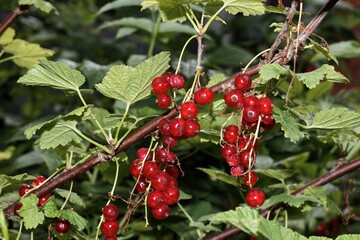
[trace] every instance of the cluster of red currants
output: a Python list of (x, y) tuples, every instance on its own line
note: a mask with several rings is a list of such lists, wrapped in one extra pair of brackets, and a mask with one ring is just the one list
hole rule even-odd
[(100, 227), (102, 234), (106, 236), (103, 240), (114, 240), (118, 239), (115, 236), (119, 230), (119, 224), (116, 220), (119, 214), (119, 211), (117, 207), (113, 204), (109, 204), (104, 207), (103, 211), (103, 215), (105, 219), (106, 220), (102, 222)]
[[(238, 110), (242, 110), (241, 119), (239, 126), (231, 125), (227, 126), (223, 132), (223, 138), (226, 143), (222, 146), (221, 153), (222, 156), (230, 167), (230, 172), (233, 177), (242, 177), (244, 184), (252, 188), (256, 183), (258, 179), (257, 174), (251, 170), (255, 162), (256, 158), (255, 152), (257, 151), (258, 145), (257, 136), (249, 131), (256, 129), (262, 131), (271, 129), (276, 124), (272, 114), (273, 104), (270, 98), (258, 96), (253, 96), (251, 92), (245, 92), (252, 86), (252, 80), (250, 75), (242, 73), (237, 75), (235, 78), (235, 88), (225, 93), (225, 97), (224, 98), (227, 105)], [(260, 190), (255, 188), (248, 191), (246, 198), (247, 204), (252, 207), (258, 207), (262, 205), (265, 200), (265, 194)]]
[(178, 187), (177, 179), (179, 175), (179, 171), (176, 166), (168, 164), (175, 162), (176, 158), (175, 154), (164, 148), (157, 147), (155, 150), (155, 161), (152, 161), (153, 157), (153, 153), (147, 148), (142, 148), (137, 151), (137, 155), (138, 159), (133, 162), (130, 167), (130, 173), (137, 179), (136, 189), (140, 192), (145, 192), (151, 183), (151, 189), (146, 197), (146, 201), (151, 210), (153, 217), (159, 220), (165, 219), (169, 214), (169, 209), (168, 205), (173, 205), (178, 201), (180, 194)]
[(316, 228), (315, 232), (317, 236), (322, 236), (330, 238), (338, 235), (340, 231), (339, 224), (339, 218), (337, 217), (330, 219), (329, 225), (327, 222), (324, 222)]

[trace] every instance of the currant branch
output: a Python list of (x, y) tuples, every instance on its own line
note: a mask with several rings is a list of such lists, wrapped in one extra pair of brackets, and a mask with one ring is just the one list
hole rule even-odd
[(30, 6), (28, 5), (21, 5), (19, 6), (13, 10), (13, 12), (1, 23), (0, 28), (0, 37), (10, 25), (22, 14), (28, 10)]

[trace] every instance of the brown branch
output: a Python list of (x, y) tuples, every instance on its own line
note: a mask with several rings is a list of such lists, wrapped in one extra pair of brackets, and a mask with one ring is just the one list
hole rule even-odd
[(20, 5), (14, 10), (13, 11), (3, 22), (0, 26), (0, 37), (5, 31), (17, 18), (19, 16), (25, 12), (29, 9), (29, 5)]
[[(360, 158), (358, 158), (345, 165), (342, 166), (336, 169), (336, 171), (331, 171), (324, 175), (308, 183), (291, 194), (292, 195), (294, 196), (303, 193), (305, 189), (311, 186), (313, 187), (316, 186), (321, 186), (326, 184), (336, 179), (357, 169), (360, 168)], [(233, 227), (228, 229), (227, 229), (220, 233), (213, 236), (209, 238), (206, 239), (208, 240), (220, 240), (229, 238), (242, 232), (243, 231), (237, 228)], [(280, 203), (277, 208), (275, 206), (271, 206), (259, 212), (261, 216), (265, 217), (271, 209), (274, 211), (282, 206)]]

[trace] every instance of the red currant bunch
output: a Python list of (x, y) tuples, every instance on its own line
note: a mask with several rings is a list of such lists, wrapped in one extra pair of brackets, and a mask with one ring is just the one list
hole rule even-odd
[(119, 229), (119, 224), (116, 220), (117, 216), (118, 218), (119, 211), (117, 207), (113, 204), (107, 204), (103, 209), (103, 215), (105, 219), (105, 221), (101, 223), (100, 229), (102, 233), (102, 234), (111, 239), (111, 237), (115, 237)]

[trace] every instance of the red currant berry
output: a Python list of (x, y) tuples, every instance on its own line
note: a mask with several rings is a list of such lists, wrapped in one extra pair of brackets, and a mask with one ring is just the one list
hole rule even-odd
[(162, 94), (158, 96), (157, 102), (159, 107), (162, 108), (168, 108), (171, 104), (171, 97), (167, 94)]
[(178, 187), (178, 183), (176, 179), (174, 177), (170, 176), (170, 182), (169, 187), (170, 185)]
[(274, 120), (274, 118), (272, 114), (270, 113), (271, 114), (263, 115), (262, 114), (261, 122), (265, 124), (266, 125), (271, 124)]
[(325, 222), (323, 223), (317, 227), (315, 231), (317, 236), (324, 236), (326, 231), (327, 231), (328, 227), (327, 223)]
[(249, 173), (245, 174), (243, 178), (244, 184), (251, 187), (255, 185), (258, 179), (256, 172), (250, 171)]
[(51, 196), (52, 195), (48, 193), (48, 194), (45, 195), (40, 198), (38, 202), (37, 206), (41, 207)]
[(107, 236), (103, 239), (106, 240), (116, 240), (118, 239), (114, 236)]
[(112, 236), (116, 235), (119, 229), (119, 223), (115, 220), (106, 220), (101, 224), (100, 228), (103, 235), (108, 236)]
[(147, 179), (143, 176), (140, 176), (140, 177), (136, 185), (136, 189), (140, 192), (145, 192), (149, 184), (146, 180)]
[(168, 152), (165, 148), (157, 147), (155, 150), (155, 158), (157, 163), (161, 164), (165, 164), (167, 162)]
[(170, 128), (169, 123), (171, 122), (167, 119), (166, 118), (162, 119), (159, 123), (159, 132), (163, 134), (164, 135), (170, 135)]
[(171, 135), (177, 137), (182, 136), (184, 134), (185, 130), (185, 120), (181, 118), (176, 118), (172, 120), (171, 120), (169, 124), (170, 130)]
[(233, 89), (226, 93), (224, 98), (227, 105), (234, 108), (239, 109), (241, 109), (243, 106), (244, 95), (241, 91), (237, 89)]
[(151, 178), (151, 184), (153, 188), (159, 191), (163, 191), (169, 186), (170, 182), (170, 177), (168, 173), (161, 171), (157, 171)]
[(248, 90), (251, 86), (252, 82), (251, 76), (247, 74), (243, 73), (239, 74), (235, 77), (235, 85), (237, 89), (244, 91)]
[(155, 219), (162, 220), (169, 216), (169, 208), (167, 204), (163, 202), (163, 204), (162, 202), (158, 208), (152, 208), (151, 210), (152, 214)]
[(256, 240), (258, 239), (252, 236), (251, 235), (249, 240)]
[(221, 154), (224, 159), (226, 159), (230, 156), (237, 153), (236, 147), (233, 145), (227, 144), (223, 146), (221, 150)]
[(194, 99), (196, 103), (200, 105), (204, 105), (208, 104), (212, 102), (214, 98), (214, 94), (210, 88), (204, 87), (202, 87), (196, 91), (194, 95)]
[(19, 192), (20, 197), (24, 196), (28, 191), (29, 193), (29, 189), (30, 191), (33, 187), (28, 185), (24, 185), (20, 187)]
[(230, 125), (226, 127), (224, 131), (224, 138), (227, 143), (236, 143), (237, 139), (238, 139), (238, 135), (239, 129), (237, 126), (233, 125)]
[(181, 106), (181, 110), (180, 110), (182, 118), (187, 119), (185, 120), (190, 120), (196, 118), (197, 114), (198, 116), (199, 109), (198, 111), (198, 106), (193, 102), (186, 102)]
[(244, 170), (243, 166), (239, 165), (231, 167), (230, 171), (231, 175), (231, 176), (236, 177), (238, 177), (244, 174)]
[(17, 211), (21, 209), (22, 205), (21, 203), (17, 203), (14, 209), (14, 215), (19, 216), (18, 212)]
[(244, 107), (243, 117), (244, 117), (246, 121), (251, 122), (255, 122), (257, 121), (259, 116), (259, 112), (258, 112), (257, 108), (253, 107), (246, 107), (245, 109)]
[(174, 204), (178, 201), (180, 194), (179, 190), (177, 186), (175, 186), (169, 185), (171, 186), (167, 187), (163, 193), (164, 195), (164, 202), (169, 205), (173, 205)]
[(142, 168), (142, 160), (139, 159), (135, 160), (135, 161), (131, 163), (130, 167), (130, 171), (131, 175), (135, 177), (136, 178), (138, 178), (141, 172)]
[[(138, 159), (143, 160), (145, 159), (145, 156), (146, 158), (145, 162), (146, 161), (151, 161), (153, 156), (152, 152), (148, 150), (150, 149), (147, 148), (141, 148), (137, 150), (137, 154), (136, 154)], [(146, 156), (147, 155), (147, 158)]]
[(330, 224), (334, 227), (338, 225), (339, 219), (338, 217), (335, 217), (330, 220)]
[(171, 79), (172, 75), (174, 75), (174, 74), (170, 72), (167, 72), (163, 74), (162, 77), (165, 81), (166, 80), (169, 84), (170, 82), (170, 77)]
[(177, 167), (173, 165), (168, 165), (165, 170), (170, 176), (175, 178), (176, 179), (177, 179), (179, 175), (179, 171)]
[(263, 204), (265, 200), (265, 196), (263, 192), (261, 190), (253, 188), (254, 189), (249, 190), (246, 196), (246, 199), (247, 203), (249, 206), (254, 208), (259, 207)]
[[(240, 153), (240, 165), (244, 166), (245, 167), (249, 167), (250, 155), (250, 151), (245, 150)], [(251, 164), (252, 166), (255, 161), (255, 155), (256, 154), (252, 153), (251, 162)]]
[(118, 217), (119, 211), (117, 207), (113, 204), (109, 204), (105, 206), (103, 210), (103, 216), (106, 218), (104, 219), (110, 220), (114, 220)]
[(70, 222), (67, 220), (59, 219), (61, 220), (57, 220), (55, 224), (55, 230), (61, 235), (68, 232), (70, 228)]
[(163, 137), (162, 141), (163, 145), (167, 148), (172, 148), (176, 146), (178, 142), (178, 139), (176, 137), (169, 135), (167, 135)]
[(187, 120), (185, 124), (185, 134), (187, 137), (192, 138), (198, 135), (200, 131), (200, 124), (195, 120)]
[(147, 197), (147, 204), (152, 208), (156, 208), (160, 206), (160, 205), (164, 200), (164, 196), (163, 192), (155, 190), (154, 190), (150, 192), (149, 193)]
[(161, 77), (158, 77), (153, 80), (151, 85), (152, 87), (152, 91), (157, 95), (167, 94), (166, 93), (169, 88), (169, 84), (166, 80)]
[(154, 174), (160, 170), (159, 166), (154, 162), (148, 162), (144, 164), (143, 174), (147, 179), (151, 179), (151, 178)]
[(341, 229), (337, 226), (333, 226), (331, 230), (333, 234), (338, 234), (340, 230)]
[(169, 79), (169, 83), (171, 88), (175, 90), (177, 90), (183, 88), (185, 81), (183, 77), (183, 76), (176, 74), (172, 74), (170, 78)]
[(257, 122), (249, 122), (244, 119), (246, 118), (243, 118), (242, 121), (242, 125), (245, 129), (249, 130), (256, 129), (257, 127)]
[(238, 154), (234, 154), (232, 155), (227, 158), (226, 159), (227, 164), (232, 167), (233, 166), (239, 165), (240, 163), (240, 156)]
[(273, 103), (271, 99), (266, 97), (263, 97), (259, 99), (258, 104), (258, 109), (260, 113), (261, 114), (266, 115), (271, 113), (273, 108)]
[(32, 186), (35, 187), (41, 185), (46, 179), (45, 177), (41, 176), (37, 176), (36, 179), (32, 180)]
[(176, 155), (172, 152), (170, 150), (167, 154), (166, 161), (170, 163), (174, 163), (176, 159)]
[(257, 107), (258, 102), (258, 98), (254, 96), (249, 96), (245, 98), (244, 101), (244, 107)]
[(241, 150), (245, 150), (249, 151), (253, 148), (254, 153), (258, 148), (258, 142), (259, 141), (255, 140), (255, 144), (253, 145), (254, 140), (254, 136), (249, 134), (247, 134), (240, 137), (238, 142), (238, 146)]
[(265, 130), (268, 131), (266, 130), (271, 130), (275, 125), (276, 124), (275, 119), (271, 119), (273, 120), (268, 124), (263, 124), (261, 125), (264, 131)]

